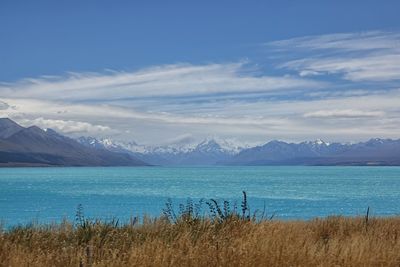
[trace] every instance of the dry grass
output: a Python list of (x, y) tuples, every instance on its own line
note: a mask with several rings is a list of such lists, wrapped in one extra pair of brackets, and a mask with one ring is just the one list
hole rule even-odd
[(243, 219), (236, 215), (221, 221), (204, 218), (190, 219), (180, 218), (173, 224), (168, 219), (147, 220), (143, 223), (118, 226), (116, 222), (106, 223), (86, 221), (77, 226), (65, 222), (58, 225), (16, 228), (0, 233), (0, 266), (146, 266), (322, 266), (400, 266), (400, 218), (371, 218), (368, 222), (363, 218), (330, 217), (325, 219), (317, 219), (310, 221), (265, 221), (259, 222)]

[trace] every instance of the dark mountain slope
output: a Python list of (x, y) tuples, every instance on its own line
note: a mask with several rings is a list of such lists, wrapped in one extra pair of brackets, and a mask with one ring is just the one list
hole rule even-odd
[(14, 134), (23, 129), (24, 128), (13, 121), (7, 118), (0, 118), (0, 138), (2, 139), (7, 138)]
[(19, 165), (34, 166), (113, 166), (141, 166), (147, 164), (131, 155), (126, 153), (117, 153), (109, 151), (105, 149), (95, 149), (84, 146), (72, 139), (59, 134), (54, 131), (49, 129), (45, 131), (35, 126), (24, 128), (20, 126), (19, 131), (16, 131), (17, 127), (13, 124), (9, 124), (13, 128), (10, 130), (4, 127), (3, 133), (8, 133), (11, 131), (15, 131), (15, 133), (5, 138), (0, 138), (0, 165), (5, 166), (15, 166)]
[(382, 139), (372, 139), (366, 142), (362, 142), (355, 144), (341, 144), (337, 143), (329, 144), (325, 143), (320, 140), (313, 142), (304, 142), (299, 144), (276, 141), (272, 141), (264, 145), (243, 150), (228, 161), (222, 162), (223, 164), (234, 165), (400, 165), (400, 140)]

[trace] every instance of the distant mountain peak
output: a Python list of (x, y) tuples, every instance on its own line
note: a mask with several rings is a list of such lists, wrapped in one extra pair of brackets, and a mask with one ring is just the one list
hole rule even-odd
[(310, 145), (319, 146), (328, 146), (331, 144), (327, 142), (326, 142), (321, 139), (317, 139), (313, 141), (309, 141), (303, 142)]
[(320, 139), (316, 139), (314, 142), (314, 143), (319, 145), (326, 144), (326, 142), (324, 142), (324, 141)]
[(269, 146), (269, 147), (274, 146), (280, 146), (289, 144), (283, 141), (277, 140), (272, 140), (266, 143), (267, 144), (262, 145), (262, 147)]
[(26, 129), (33, 132), (41, 132), (39, 133), (47, 132), (42, 129), (36, 126), (29, 126), (31, 127), (27, 127)]
[(24, 128), (12, 120), (8, 118), (0, 118), (0, 139), (4, 139), (9, 137), (23, 129), (25, 129)]
[(212, 139), (205, 139), (196, 146), (194, 150), (202, 151), (203, 152), (218, 151), (222, 151), (224, 150), (221, 146), (216, 140)]
[(79, 141), (77, 142), (88, 147), (97, 148), (105, 148), (104, 144), (99, 140), (93, 137), (90, 137), (82, 136), (80, 137), (75, 140)]
[(389, 139), (373, 138), (369, 140), (365, 143), (368, 145), (378, 145), (382, 144), (386, 142), (390, 142), (394, 140)]
[(272, 140), (267, 143), (274, 144), (279, 144), (286, 143), (286, 142), (279, 140)]
[(366, 142), (375, 142), (382, 143), (382, 142), (390, 140), (391, 139), (385, 139), (377, 138), (373, 138), (368, 141)]
[(207, 138), (198, 143), (197, 147), (208, 146), (219, 146), (219, 144), (215, 139), (211, 138)]

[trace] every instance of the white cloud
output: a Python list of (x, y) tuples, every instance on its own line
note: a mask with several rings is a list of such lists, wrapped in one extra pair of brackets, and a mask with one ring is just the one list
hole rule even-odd
[[(199, 114), (196, 116), (187, 116), (162, 112), (155, 113), (151, 112), (144, 112), (136, 111), (131, 108), (124, 108), (116, 106), (104, 105), (99, 106), (91, 104), (74, 104), (58, 102), (36, 100), (24, 99), (7, 99), (8, 103), (13, 103), (15, 109), (6, 113), (9, 117), (23, 117), (28, 115), (38, 117), (42, 116), (63, 118), (83, 117), (92, 120), (106, 119), (111, 121), (117, 119), (129, 121), (130, 119), (146, 121), (154, 123), (183, 124), (192, 124), (205, 125), (209, 124), (230, 125), (272, 125), (281, 124), (283, 121), (271, 118), (264, 118), (248, 116), (244, 115), (239, 117), (233, 117), (222, 114), (220, 115), (209, 115)], [(37, 122), (44, 122), (44, 119), (40, 118)], [(57, 129), (62, 129), (60, 125)]]
[(327, 74), (342, 74), (345, 79), (352, 81), (381, 81), (400, 80), (400, 51), (395, 53), (381, 54), (375, 55), (371, 54), (360, 57), (340, 56), (342, 57), (312, 58), (290, 61), (281, 65), (281, 67), (293, 69), (299, 71), (299, 75), (305, 77), (305, 76)]
[(68, 134), (74, 133), (78, 133), (80, 134), (105, 132), (112, 133), (111, 127), (100, 125), (95, 125), (85, 122), (68, 120), (64, 120), (46, 119), (40, 117), (31, 120), (25, 119), (20, 121), (21, 124), (27, 126), (35, 125), (40, 127), (44, 129), (49, 128)]
[[(245, 142), (260, 142), (270, 139), (284, 139), (292, 141), (320, 138), (336, 141), (351, 141), (376, 137), (398, 138), (400, 134), (400, 109), (398, 103), (400, 96), (400, 90), (393, 90), (377, 95), (351, 96), (340, 96), (328, 99), (302, 100), (297, 99), (289, 100), (247, 102), (243, 101), (207, 102), (200, 106), (193, 104), (189, 107), (192, 111), (187, 114), (179, 114), (167, 112), (154, 112), (138, 111), (131, 108), (107, 105), (98, 106), (86, 103), (67, 103), (26, 99), (4, 99), (16, 107), (12, 112), (7, 111), (10, 116), (20, 122), (27, 118), (25, 125), (36, 124), (40, 126), (54, 128), (62, 132), (67, 132), (75, 136), (84, 134), (105, 137), (113, 136), (118, 139), (129, 140), (134, 140), (139, 143), (154, 144), (165, 143), (180, 135), (190, 133), (193, 138), (198, 139), (206, 136), (213, 135), (229, 138), (235, 137)], [(112, 131), (101, 128), (87, 126), (77, 130), (74, 124), (68, 128), (63, 126), (63, 122), (53, 123), (53, 120), (88, 122), (92, 125), (109, 127)], [(213, 110), (204, 114), (203, 110)], [(41, 120), (50, 120), (45, 123)]]
[(330, 50), (356, 51), (360, 51), (382, 49), (399, 49), (399, 44), (400, 34), (392, 32), (372, 31), (366, 31), (368, 32), (347, 33), (325, 34), (326, 35), (308, 36), (295, 38), (271, 42), (265, 45), (275, 47), (282, 49), (300, 49), (323, 50), (323, 49)]
[(0, 102), (0, 110), (6, 110), (10, 108), (10, 105), (9, 107), (8, 103), (1, 101)]
[(339, 34), (333, 34), (318, 36), (311, 36), (280, 41), (269, 43), (268, 46), (276, 47), (280, 50), (287, 51), (297, 50), (301, 55), (301, 52), (305, 53), (304, 57), (293, 60), (280, 64), (280, 67), (298, 71), (300, 76), (305, 77), (305, 76), (326, 74), (341, 74), (344, 79), (351, 81), (385, 81), (400, 80), (400, 33), (380, 32), (374, 32)]
[(385, 113), (381, 111), (366, 111), (358, 110), (346, 109), (344, 110), (320, 110), (312, 112), (306, 113), (303, 116), (306, 118), (324, 118), (322, 119), (331, 118), (346, 118), (344, 119), (353, 118), (366, 118), (381, 117), (385, 115)]
[(298, 88), (321, 88), (324, 83), (287, 76), (255, 76), (248, 72), (245, 63), (197, 65), (191, 65), (187, 64), (171, 65), (150, 68), (133, 72), (115, 72), (102, 74), (90, 73), (72, 73), (66, 77), (49, 77), (34, 79), (25, 79), (17, 83), (3, 84), (0, 88), (3, 97), (46, 99), (72, 101), (94, 100), (107, 101), (118, 99), (149, 97), (182, 96), (194, 96), (208, 94), (220, 94), (260, 92)]

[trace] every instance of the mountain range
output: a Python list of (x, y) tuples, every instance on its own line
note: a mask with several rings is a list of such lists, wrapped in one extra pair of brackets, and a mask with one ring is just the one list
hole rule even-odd
[(245, 146), (237, 144), (232, 141), (212, 138), (208, 138), (198, 143), (196, 143), (191, 140), (186, 140), (162, 146), (147, 146), (139, 145), (134, 142), (116, 142), (109, 139), (98, 139), (91, 137), (81, 137), (76, 140), (82, 144), (89, 147), (107, 149), (111, 151), (129, 153), (138, 158), (153, 165), (213, 165), (230, 160), (235, 155), (245, 148)]
[(129, 153), (142, 160), (151, 164), (158, 165), (357, 165), (361, 166), (366, 165), (400, 165), (400, 140), (383, 139), (375, 138), (368, 141), (351, 144), (333, 143), (328, 143), (321, 140), (309, 141), (298, 143), (290, 143), (274, 140), (263, 145), (252, 147), (245, 146), (219, 139), (205, 139), (199, 143), (169, 144), (171, 145), (153, 147), (149, 146), (141, 146), (133, 142), (128, 143), (118, 142), (114, 142), (109, 139), (104, 139), (98, 140), (92, 137), (82, 137), (77, 140), (82, 144), (93, 147), (97, 147), (114, 151)]
[(8, 118), (0, 118), (0, 166), (141, 166), (147, 164), (136, 158), (131, 153), (119, 153), (110, 151), (106, 149), (93, 148), (85, 146), (75, 140), (60, 134), (50, 129), (44, 130), (35, 126), (24, 128)]
[(185, 139), (167, 145), (157, 146), (140, 145), (135, 142), (123, 142), (110, 139), (97, 139), (93, 137), (82, 137), (75, 139), (62, 135), (51, 129), (44, 129), (34, 126), (24, 128), (8, 118), (2, 118), (0, 122), (0, 166), (134, 166), (157, 165), (174, 165), (178, 166), (191, 165), (382, 165), (400, 165), (400, 140), (384, 139), (375, 138), (368, 141), (351, 144), (329, 143), (319, 140), (296, 143), (291, 143), (274, 140), (262, 145), (252, 147), (229, 140), (225, 140), (217, 138), (209, 138), (197, 143), (190, 139)]
[(226, 163), (232, 165), (360, 165), (400, 165), (400, 140), (383, 139), (375, 138), (365, 142), (361, 142), (353, 144), (329, 143), (318, 140), (312, 142), (292, 143), (288, 143), (280, 141), (271, 141), (264, 145), (246, 149), (242, 151), (233, 157)]

